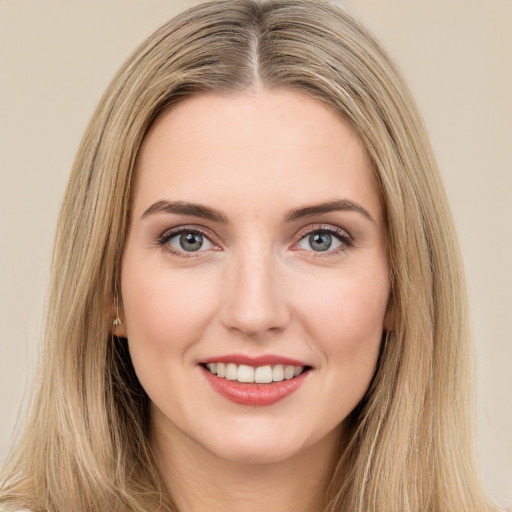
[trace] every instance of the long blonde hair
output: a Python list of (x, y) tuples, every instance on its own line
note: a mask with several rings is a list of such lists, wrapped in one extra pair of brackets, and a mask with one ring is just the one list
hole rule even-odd
[(36, 385), (37, 392), (27, 426), (3, 470), (0, 503), (36, 511), (74, 512), (176, 510), (163, 483), (148, 444), (149, 400), (134, 374), (126, 347), (111, 334), (111, 305), (116, 293), (128, 216), (134, 161), (143, 138), (151, 122), (168, 104), (204, 91), (227, 93), (255, 87), (300, 89), (330, 105), (352, 125), (367, 148), (379, 184), (387, 221), (393, 300), (397, 327), (383, 342), (378, 368), (366, 397), (345, 421), (351, 439), (341, 454), (326, 496), (325, 511), (475, 511), (492, 510), (479, 489), (472, 454), (472, 369), (463, 272), (452, 221), (439, 174), (421, 118), (403, 78), (375, 40), (356, 21), (335, 6), (316, 0), (274, 0), (270, 2), (228, 0), (197, 5), (161, 27), (135, 51), (112, 81), (91, 120), (76, 156), (61, 212), (57, 232), (43, 358)]

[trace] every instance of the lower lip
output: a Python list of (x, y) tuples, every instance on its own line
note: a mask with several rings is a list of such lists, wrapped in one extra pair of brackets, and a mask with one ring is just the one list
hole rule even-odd
[(305, 371), (297, 377), (287, 380), (265, 384), (243, 383), (236, 381), (231, 381), (221, 377), (214, 375), (206, 369), (202, 368), (206, 378), (214, 390), (224, 397), (233, 402), (240, 405), (253, 406), (265, 406), (274, 404), (287, 397), (299, 389), (307, 377), (309, 371)]

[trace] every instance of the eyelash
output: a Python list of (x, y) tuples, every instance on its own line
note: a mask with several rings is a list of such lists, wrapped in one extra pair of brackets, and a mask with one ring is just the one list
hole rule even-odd
[[(308, 257), (316, 258), (321, 257), (327, 257), (337, 255), (353, 247), (354, 243), (352, 238), (345, 230), (329, 225), (318, 225), (301, 231), (295, 236), (296, 240), (293, 245), (296, 245), (309, 236), (313, 234), (325, 234), (334, 235), (341, 243), (340, 247), (333, 250), (322, 251), (304, 250), (304, 252), (308, 253)], [(196, 226), (192, 227), (182, 226), (184, 227), (175, 228), (168, 230), (158, 237), (157, 244), (170, 254), (187, 259), (199, 256), (193, 251), (180, 251), (176, 250), (167, 244), (171, 239), (184, 233), (199, 234), (208, 239), (213, 245), (219, 245), (212, 241), (212, 235)], [(200, 253), (205, 251), (196, 251)]]
[[(208, 233), (196, 226), (189, 228), (185, 226), (178, 228), (174, 228), (163, 233), (157, 240), (158, 245), (162, 247), (165, 251), (173, 255), (186, 259), (197, 257), (196, 253), (192, 251), (191, 252), (183, 251), (178, 251), (173, 248), (169, 245), (167, 243), (173, 238), (184, 233), (201, 234), (205, 238), (207, 238), (213, 245), (212, 236)], [(203, 252), (202, 250), (197, 252)]]
[(354, 242), (351, 236), (343, 229), (330, 225), (318, 225), (313, 227), (309, 227), (304, 230), (301, 230), (297, 235), (298, 240), (293, 244), (296, 245), (306, 238), (314, 234), (327, 234), (332, 235), (338, 239), (341, 243), (340, 247), (328, 250), (324, 252), (322, 251), (304, 250), (308, 257), (317, 258), (322, 258), (339, 255), (354, 246)]

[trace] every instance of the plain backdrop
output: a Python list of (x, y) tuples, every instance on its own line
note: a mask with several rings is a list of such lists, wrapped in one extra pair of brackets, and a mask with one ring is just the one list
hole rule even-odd
[[(428, 126), (453, 209), (465, 259), (471, 303), (477, 366), (478, 391), (477, 446), (482, 479), (488, 492), (502, 504), (512, 504), (512, 112), (512, 0), (345, 0), (344, 5), (374, 32), (404, 71)], [(6, 455), (21, 402), (27, 394), (38, 355), (51, 252), (57, 215), (72, 160), (91, 113), (114, 73), (136, 45), (155, 28), (184, 7), (198, 2), (167, 0), (0, 0), (0, 427), (0, 462)]]

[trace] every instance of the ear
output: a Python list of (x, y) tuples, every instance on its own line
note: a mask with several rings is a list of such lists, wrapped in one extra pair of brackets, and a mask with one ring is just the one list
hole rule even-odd
[(125, 317), (124, 316), (124, 311), (121, 304), (119, 304), (119, 300), (116, 298), (111, 301), (110, 308), (111, 331), (114, 336), (123, 338), (127, 337)]
[(384, 331), (388, 332), (396, 330), (396, 307), (391, 297), (390, 298), (387, 307), (383, 323)]
[(116, 337), (125, 338), (127, 337), (126, 329), (123, 321), (119, 319), (119, 323), (116, 323), (117, 317), (112, 323), (112, 328), (111, 330), (112, 334), (116, 336)]

